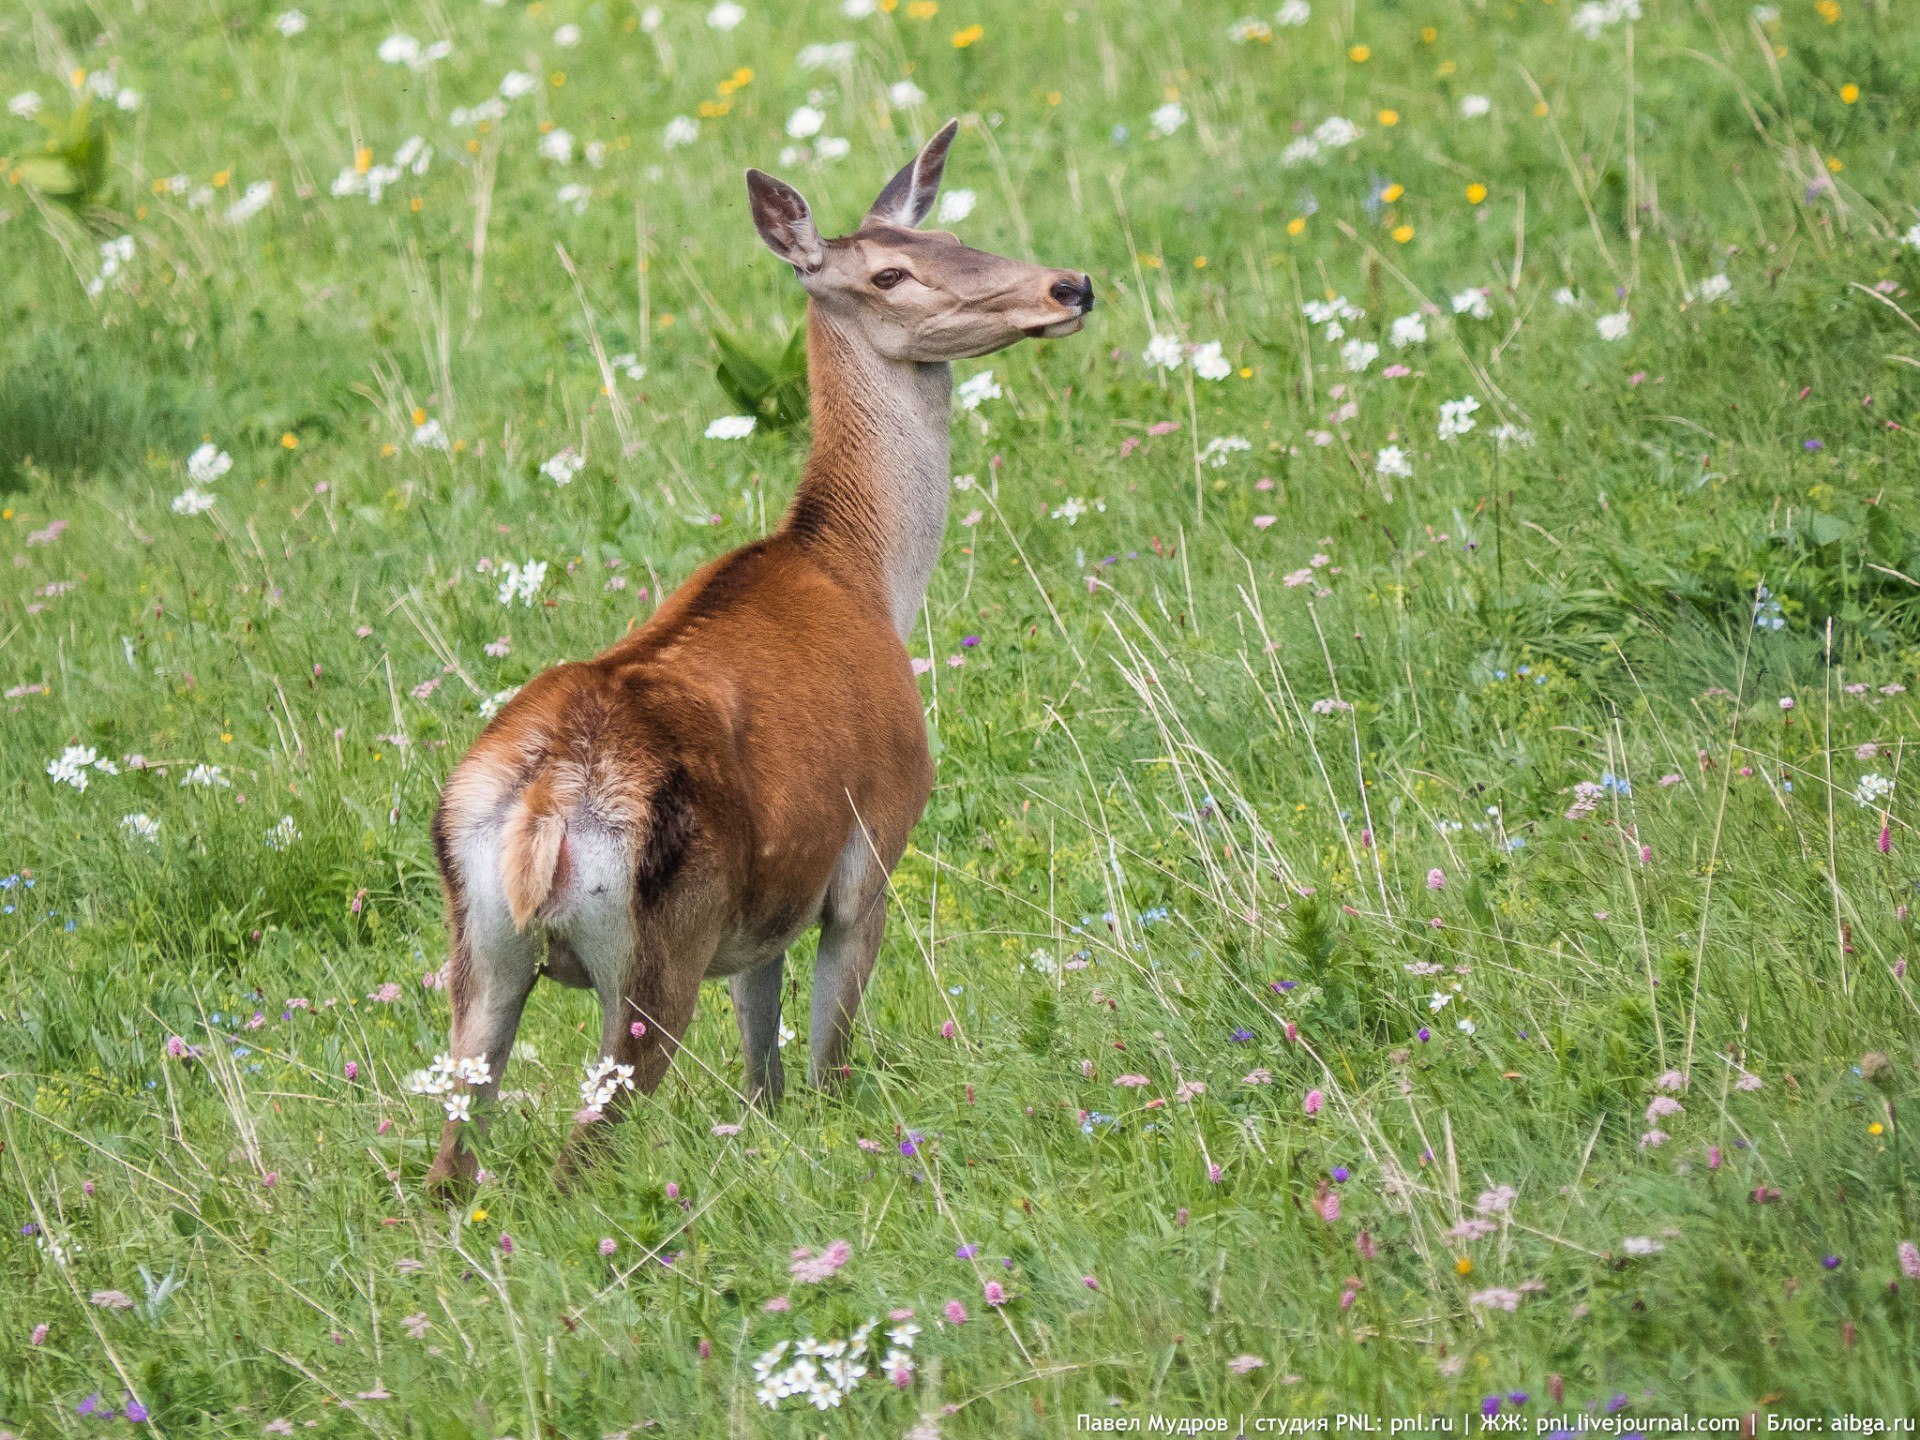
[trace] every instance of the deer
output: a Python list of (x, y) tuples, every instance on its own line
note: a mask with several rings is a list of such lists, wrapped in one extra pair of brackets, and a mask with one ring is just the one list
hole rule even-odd
[(487, 1123), (535, 979), (594, 991), (602, 1013), (600, 1047), (553, 1178), (564, 1189), (603, 1146), (606, 1124), (659, 1086), (679, 1049), (704, 979), (728, 980), (744, 1055), (744, 1099), (764, 1108), (785, 1093), (779, 1042), (786, 953), (796, 937), (818, 925), (809, 1022), (809, 1083), (830, 1092), (844, 1076), (853, 1023), (884, 939), (890, 879), (935, 785), (922, 698), (906, 647), (941, 549), (950, 480), (951, 362), (1080, 331), (1095, 302), (1090, 276), (972, 249), (949, 233), (921, 228), (936, 199), (958, 120), (946, 123), (886, 185), (852, 234), (824, 239), (801, 192), (757, 168), (745, 171), (749, 206), (760, 240), (793, 271), (804, 294), (812, 436), (796, 492), (778, 530), (706, 564), (607, 651), (542, 671), (499, 710), (447, 778), (431, 829), (447, 910), (450, 1046), (422, 1087), (445, 1098), (448, 1117), (426, 1184), (456, 1194), (479, 1174), (467, 1129)]

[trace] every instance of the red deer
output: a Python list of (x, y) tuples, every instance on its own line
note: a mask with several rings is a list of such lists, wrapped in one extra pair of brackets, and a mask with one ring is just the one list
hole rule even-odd
[(585, 1111), (558, 1163), (563, 1182), (585, 1159), (593, 1127), (660, 1083), (678, 1047), (703, 979), (728, 977), (742, 1038), (748, 1096), (771, 1104), (784, 1089), (778, 1042), (784, 953), (799, 933), (819, 924), (810, 1020), (811, 1081), (828, 1086), (842, 1068), (852, 1023), (883, 938), (888, 880), (931, 793), (933, 775), (920, 692), (903, 642), (919, 614), (942, 540), (949, 485), (950, 362), (1077, 331), (1094, 304), (1090, 277), (969, 249), (951, 234), (917, 229), (932, 208), (957, 122), (949, 122), (883, 189), (856, 232), (826, 240), (796, 189), (754, 168), (745, 177), (756, 230), (805, 291), (812, 442), (797, 492), (778, 532), (705, 565), (631, 634), (595, 658), (544, 670), (501, 709), (449, 777), (432, 829), (449, 912), (451, 1047), (425, 1087), (445, 1096), (449, 1116), (428, 1184), (469, 1182), (478, 1168), (463, 1131), (495, 1099), (527, 997), (538, 975), (597, 992), (604, 1016), (597, 1062), (589, 1066)]

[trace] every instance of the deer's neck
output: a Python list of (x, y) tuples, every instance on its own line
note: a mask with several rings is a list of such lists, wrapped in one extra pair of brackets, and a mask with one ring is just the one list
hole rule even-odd
[(949, 365), (889, 361), (833, 322), (817, 305), (808, 307), (808, 353), (813, 441), (786, 527), (850, 581), (873, 594), (886, 610), (904, 641), (915, 624), (939, 552), (945, 521), (949, 481), (951, 374)]

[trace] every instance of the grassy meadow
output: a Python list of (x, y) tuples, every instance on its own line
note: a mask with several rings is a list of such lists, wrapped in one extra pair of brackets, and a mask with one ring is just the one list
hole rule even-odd
[[(461, 1437), (1066, 1435), (1099, 1420), (1219, 1420), (1223, 1435), (1339, 1411), (1640, 1429), (1659, 1417), (1920, 1413), (1920, 938), (1908, 743), (1920, 740), (1920, 182), (1920, 22), (1891, 0), (1290, 0), (1278, 11), (1210, 1), (339, 1), (15, 0), (0, 19), (0, 915), (0, 1435)], [(805, 190), (829, 234), (851, 229), (884, 180), (947, 115), (964, 116), (937, 222), (983, 248), (1089, 270), (1101, 299), (1085, 333), (959, 366), (948, 539), (915, 641), (939, 785), (893, 884), (891, 923), (842, 1093), (748, 1110), (727, 992), (709, 986), (675, 1071), (574, 1194), (548, 1181), (600, 1023), (589, 995), (537, 988), (472, 1200), (450, 1210), (421, 1193), (441, 1106), (411, 1083), (446, 1045), (443, 914), (427, 827), (442, 778), (505, 695), (545, 666), (610, 644), (703, 561), (778, 524), (807, 443), (787, 342), (803, 316), (798, 286), (752, 233), (740, 172), (759, 164)], [(788, 967), (789, 1073), (801, 1069), (810, 939)]]

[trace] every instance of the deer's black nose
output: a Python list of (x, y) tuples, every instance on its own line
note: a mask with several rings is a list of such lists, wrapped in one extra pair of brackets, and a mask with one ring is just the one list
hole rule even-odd
[(1076, 308), (1083, 314), (1091, 311), (1094, 306), (1094, 295), (1090, 276), (1083, 275), (1077, 278), (1063, 278), (1055, 282), (1050, 289), (1051, 298), (1063, 306)]

